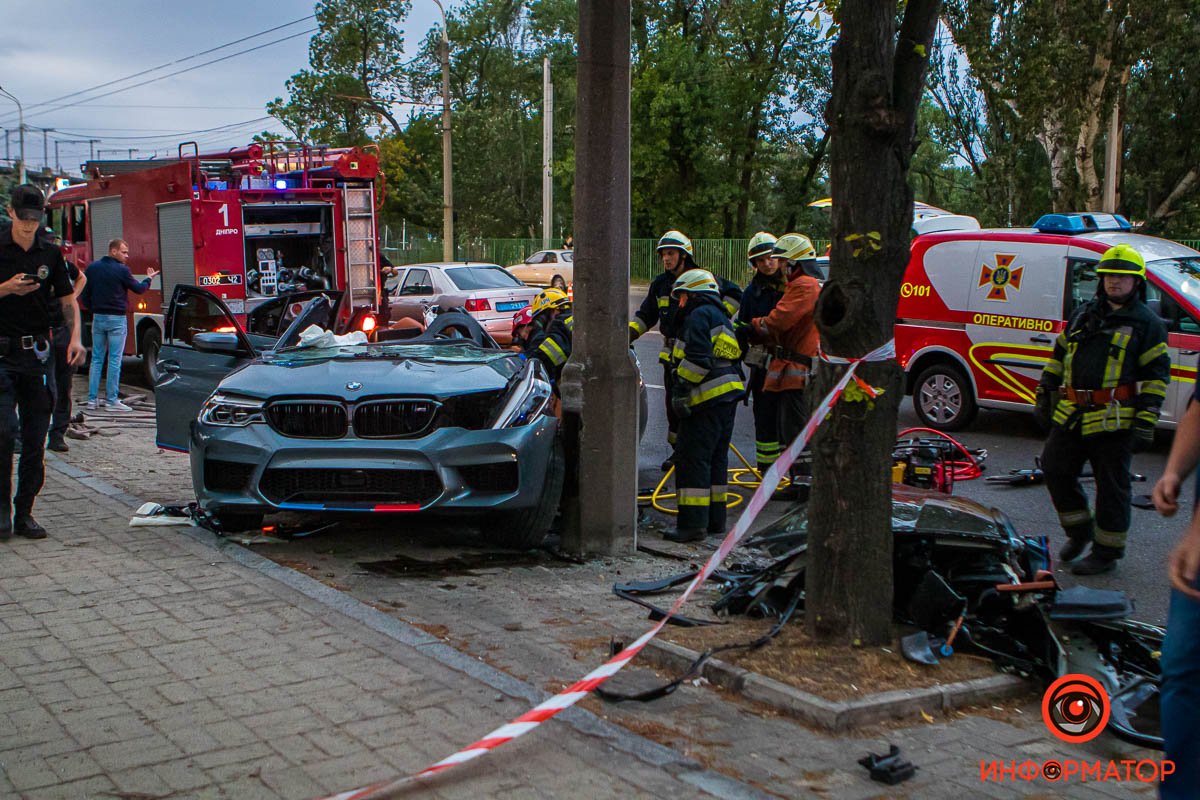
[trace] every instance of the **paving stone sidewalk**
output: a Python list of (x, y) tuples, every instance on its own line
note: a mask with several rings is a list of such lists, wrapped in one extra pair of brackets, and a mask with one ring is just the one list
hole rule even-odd
[[(18, 538), (0, 545), (0, 798), (306, 798), (421, 769), (528, 708), (539, 693), (440, 642), (290, 570), (181, 528), (127, 527), (132, 498), (52, 469), (36, 513), (53, 537), (37, 543)], [(500, 757), (484, 758), (426, 784), (414, 795), (436, 797), (520, 797), (755, 796), (754, 790), (708, 771), (681, 754), (576, 710), (543, 731), (508, 746)]]

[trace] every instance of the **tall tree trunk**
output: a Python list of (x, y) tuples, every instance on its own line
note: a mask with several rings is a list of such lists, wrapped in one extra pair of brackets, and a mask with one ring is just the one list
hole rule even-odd
[(1066, 132), (1061, 120), (1056, 117), (1051, 117), (1042, 121), (1042, 127), (1036, 138), (1045, 151), (1050, 162), (1051, 198), (1053, 212), (1063, 212), (1076, 210), (1074, 186), (1076, 173), (1072, 149), (1066, 142)]
[[(908, 258), (914, 202), (907, 176), (914, 146), (917, 107), (922, 94), (928, 55), (941, 4), (940, 0), (908, 0), (898, 38), (895, 27), (896, 5), (875, 0), (846, 0), (840, 5), (841, 34), (833, 49), (833, 89), (827, 112), (830, 131), (833, 239), (831, 280), (824, 286), (816, 313), (825, 352), (842, 357), (860, 357), (892, 339), (899, 291)], [(806, 619), (810, 632), (818, 639), (873, 644), (890, 641), (893, 598), (890, 468), (903, 375), (895, 360), (862, 365), (857, 375), (884, 392), (871, 403), (846, 395), (817, 432), (806, 583)], [(825, 396), (844, 368), (822, 364), (813, 383), (815, 397)]]

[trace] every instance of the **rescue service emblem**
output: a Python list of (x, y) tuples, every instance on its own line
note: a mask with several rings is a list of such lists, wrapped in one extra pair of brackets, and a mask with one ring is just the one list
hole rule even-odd
[(980, 287), (989, 286), (986, 300), (1008, 301), (1008, 291), (1010, 287), (1015, 291), (1020, 291), (1024, 266), (1012, 267), (1017, 256), (999, 253), (994, 255), (995, 267), (983, 263), (978, 285)]

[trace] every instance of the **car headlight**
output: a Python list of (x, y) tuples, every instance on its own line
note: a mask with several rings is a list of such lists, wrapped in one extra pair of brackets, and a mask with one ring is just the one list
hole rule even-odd
[(199, 419), (202, 423), (220, 426), (241, 427), (254, 423), (261, 423), (265, 421), (263, 415), (263, 402), (251, 398), (225, 394), (219, 392), (212, 395), (205, 403), (199, 415)]
[(492, 425), (492, 429), (521, 426), (529, 424), (548, 408), (552, 395), (552, 387), (541, 363), (536, 360), (529, 360), (516, 384), (511, 388), (502, 405), (501, 409)]

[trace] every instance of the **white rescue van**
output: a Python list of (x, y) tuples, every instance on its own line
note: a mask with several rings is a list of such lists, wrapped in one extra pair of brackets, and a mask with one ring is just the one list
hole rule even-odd
[(924, 234), (914, 239), (899, 302), (895, 332), (898, 361), (904, 368), (917, 415), (929, 427), (950, 431), (969, 425), (980, 407), (1031, 411), (1042, 368), (1052, 354), (1054, 341), (1074, 309), (1094, 296), (1099, 281), (1095, 269), (1102, 253), (1118, 243), (1136, 248), (1147, 262), (1147, 304), (1167, 324), (1172, 376), (1159, 427), (1174, 428), (1193, 394), (1200, 343), (1200, 252), (1172, 241), (1131, 233), (1129, 223), (1120, 216), (1088, 212), (1044, 215), (1031, 229), (956, 230)]

